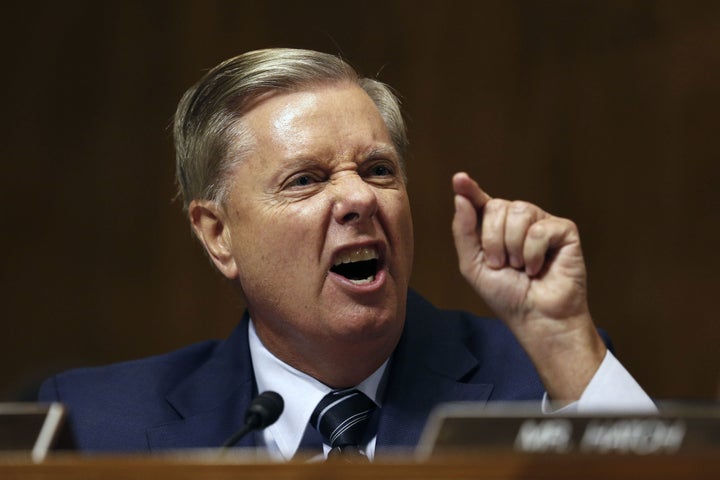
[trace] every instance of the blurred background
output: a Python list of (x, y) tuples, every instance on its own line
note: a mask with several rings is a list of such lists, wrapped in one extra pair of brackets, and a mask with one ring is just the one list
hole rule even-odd
[(178, 99), (210, 67), (243, 51), (274, 46), (303, 47), (343, 55), (365, 76), (376, 76), (395, 87), (402, 97), (412, 140), (408, 166), (416, 235), (416, 258), (412, 286), (440, 306), (491, 314), (464, 283), (457, 269), (450, 228), (452, 212), (451, 174), (466, 169), (494, 196), (532, 201), (555, 214), (573, 219), (579, 226), (588, 263), (591, 308), (597, 323), (611, 333), (621, 359), (654, 398), (716, 400), (720, 378), (719, 274), (720, 96), (720, 2), (611, 0), (497, 1), (215, 1), (209, 0), (87, 1), (5, 3), (0, 33), (2, 114), (0, 189), (3, 207), (0, 261), (2, 334), (0, 338), (0, 400), (31, 398), (39, 380), (56, 371), (162, 353), (199, 340), (224, 337), (239, 319), (244, 307), (202, 253), (174, 196), (174, 159), (169, 125)]

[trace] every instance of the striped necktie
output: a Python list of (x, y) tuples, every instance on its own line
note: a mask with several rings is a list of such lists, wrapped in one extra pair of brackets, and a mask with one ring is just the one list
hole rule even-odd
[(347, 389), (329, 392), (319, 403), (310, 419), (311, 425), (317, 429), (323, 437), (323, 441), (331, 447), (331, 456), (341, 453), (346, 454), (350, 453), (355, 454), (360, 453), (358, 447), (364, 443), (366, 430), (371, 416), (376, 407), (375, 403), (363, 393), (355, 389)]

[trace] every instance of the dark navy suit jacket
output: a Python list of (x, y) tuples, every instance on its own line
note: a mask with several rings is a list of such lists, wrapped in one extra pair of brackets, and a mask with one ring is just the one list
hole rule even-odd
[[(73, 370), (48, 379), (41, 388), (40, 401), (61, 401), (69, 407), (71, 426), (79, 449), (89, 451), (140, 451), (185, 448), (218, 447), (243, 424), (244, 413), (256, 390), (248, 343), (247, 314), (227, 340), (204, 342), (164, 355), (101, 367)], [(389, 375), (378, 423), (376, 454), (401, 447), (415, 447), (431, 409), (440, 403), (454, 401), (540, 400), (544, 389), (530, 360), (507, 328), (499, 320), (479, 318), (464, 312), (438, 310), (416, 293), (410, 291), (404, 332), (390, 363)], [(239, 445), (254, 446), (253, 435), (245, 438)]]

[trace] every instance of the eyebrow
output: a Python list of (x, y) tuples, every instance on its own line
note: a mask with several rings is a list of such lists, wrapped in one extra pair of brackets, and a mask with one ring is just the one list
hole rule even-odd
[[(358, 161), (361, 163), (367, 160), (379, 157), (391, 157), (399, 163), (401, 163), (401, 159), (394, 145), (382, 143), (380, 144), (371, 145), (367, 148), (359, 151), (354, 157), (354, 161)], [(284, 172), (311, 167), (317, 165), (317, 159), (310, 155), (300, 154), (296, 157), (287, 159), (287, 163), (282, 166), (278, 172)]]
[(381, 156), (391, 156), (399, 161), (399, 155), (395, 147), (391, 145), (383, 145), (379, 146), (374, 146), (364, 153), (365, 158), (371, 158)]
[(279, 169), (284, 171), (302, 169), (315, 166), (319, 162), (316, 158), (310, 155), (300, 155), (295, 157), (287, 159), (287, 163), (286, 163)]
[[(363, 160), (386, 156), (390, 156), (400, 161), (400, 156), (398, 153), (396, 148), (391, 144), (382, 144), (378, 145), (370, 145), (367, 149), (361, 150), (353, 157), (360, 158)], [(296, 157), (288, 159), (288, 163), (284, 166), (284, 169), (292, 169), (301, 168), (313, 165), (316, 163), (316, 159), (311, 155), (300, 154)]]

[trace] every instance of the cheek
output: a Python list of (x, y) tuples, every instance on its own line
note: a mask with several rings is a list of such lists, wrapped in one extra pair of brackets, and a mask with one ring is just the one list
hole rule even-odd
[(403, 225), (404, 230), (403, 233), (403, 238), (401, 239), (405, 253), (405, 260), (408, 271), (408, 276), (412, 268), (414, 256), (414, 236), (412, 218), (408, 209), (408, 213), (404, 220)]
[(390, 238), (391, 243), (396, 250), (400, 255), (399, 259), (401, 260), (403, 269), (408, 276), (412, 267), (414, 251), (413, 225), (410, 206), (407, 195), (402, 192), (393, 192), (393, 195), (387, 195), (384, 212), (385, 218), (385, 229)]
[(323, 217), (318, 208), (307, 206), (291, 206), (268, 210), (259, 215), (254, 215), (246, 221), (236, 227), (233, 237), (239, 239), (236, 246), (239, 255), (245, 261), (240, 263), (261, 264), (270, 269), (288, 268), (299, 263), (306, 263), (317, 258), (322, 247), (323, 229)]
[(392, 206), (389, 213), (390, 219), (396, 230), (398, 236), (404, 241), (410, 243), (403, 246), (412, 250), (413, 226), (411, 212), (409, 201), (406, 194), (398, 193), (398, 195), (391, 199), (388, 204)]

